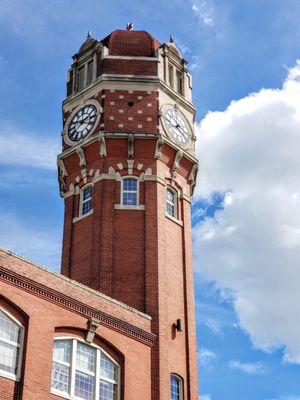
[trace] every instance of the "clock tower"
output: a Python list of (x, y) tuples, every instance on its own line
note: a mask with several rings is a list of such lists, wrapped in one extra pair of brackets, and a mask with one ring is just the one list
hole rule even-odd
[[(58, 157), (58, 165), (60, 192), (65, 204), (62, 262), (62, 274), (150, 316), (152, 332), (156, 337), (152, 350), (151, 386), (153, 400), (197, 400), (197, 378), (191, 226), (191, 201), (198, 165), (194, 153), (195, 136), (193, 126), (195, 110), (192, 100), (192, 81), (187, 65), (171, 37), (169, 42), (161, 44), (145, 31), (135, 31), (129, 23), (126, 30), (116, 30), (102, 40), (95, 40), (90, 33), (74, 57), (67, 79), (67, 96), (63, 103), (62, 153)], [(124, 400), (134, 400), (129, 393), (124, 393)]]

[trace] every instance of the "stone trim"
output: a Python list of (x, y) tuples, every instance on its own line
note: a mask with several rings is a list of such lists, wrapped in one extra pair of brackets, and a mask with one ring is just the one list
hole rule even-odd
[(145, 331), (128, 323), (85, 304), (71, 297), (30, 279), (14, 272), (4, 267), (0, 266), (0, 280), (12, 285), (20, 288), (25, 291), (52, 303), (86, 317), (98, 320), (102, 325), (133, 338), (151, 347), (155, 340), (156, 336), (150, 332)]
[(131, 210), (136, 211), (141, 210), (145, 210), (145, 205), (134, 205), (134, 206), (118, 204), (115, 204), (114, 207), (114, 209), (119, 210)]
[(183, 227), (184, 224), (183, 221), (179, 220), (176, 218), (170, 215), (166, 212), (165, 214), (167, 218), (168, 218), (180, 226)]

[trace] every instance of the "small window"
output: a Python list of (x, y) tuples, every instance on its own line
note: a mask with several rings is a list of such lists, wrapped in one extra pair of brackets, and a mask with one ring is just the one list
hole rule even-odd
[(174, 375), (171, 375), (171, 383), (170, 381), (171, 387), (171, 400), (183, 400), (183, 384), (182, 379)]
[(92, 193), (93, 191), (92, 186), (88, 186), (84, 188), (83, 188), (81, 192), (81, 196), (80, 215), (82, 216), (90, 212), (92, 208)]
[(177, 217), (177, 203), (176, 205), (177, 198), (176, 193), (172, 190), (168, 188), (167, 189), (167, 194), (166, 192), (167, 197), (166, 201), (167, 209), (167, 213), (171, 216), (175, 218)]
[(7, 315), (4, 311), (0, 309), (0, 375), (12, 378), (13, 379), (18, 379), (20, 375), (20, 371), (22, 352), (22, 348), (23, 328), (15, 321)]
[(182, 94), (183, 94), (183, 82), (182, 73), (180, 71), (176, 71), (176, 82), (177, 88), (176, 88), (179, 93)]
[(119, 375), (119, 366), (107, 355), (99, 348), (94, 346), (88, 345), (76, 339), (56, 339), (54, 343), (52, 367), (52, 375), (51, 384), (52, 392), (67, 397), (75, 397), (76, 399), (95, 400), (119, 400)]
[(170, 63), (168, 68), (169, 76), (169, 84), (173, 89), (174, 87), (174, 69), (172, 65)]
[(87, 86), (91, 84), (93, 80), (93, 60), (89, 62), (88, 61), (87, 68)]
[(83, 89), (84, 87), (84, 78), (85, 72), (85, 68), (84, 66), (79, 69), (78, 68), (77, 75), (77, 90), (79, 91)]
[(123, 178), (122, 181), (122, 193), (121, 204), (124, 205), (133, 206), (138, 205), (138, 180), (135, 178)]

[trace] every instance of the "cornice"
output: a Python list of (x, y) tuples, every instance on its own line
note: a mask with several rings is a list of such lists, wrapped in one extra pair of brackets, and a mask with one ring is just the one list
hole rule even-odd
[(0, 265), (0, 280), (13, 286), (18, 287), (25, 291), (45, 300), (84, 316), (87, 318), (93, 318), (99, 320), (102, 325), (119, 332), (125, 335), (133, 338), (151, 347), (156, 339), (156, 335), (134, 326), (120, 319), (105, 313), (93, 307), (87, 305), (71, 297), (30, 279), (8, 269)]

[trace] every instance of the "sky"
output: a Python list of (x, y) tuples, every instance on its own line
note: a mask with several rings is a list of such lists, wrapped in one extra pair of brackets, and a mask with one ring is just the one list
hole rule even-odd
[(73, 55), (85, 39), (87, 31), (91, 30), (95, 38), (101, 39), (115, 29), (124, 28), (127, 22), (133, 22), (136, 29), (145, 29), (162, 42), (168, 41), (170, 34), (174, 34), (176, 43), (188, 61), (193, 78), (193, 98), (197, 108), (196, 128), (197, 136), (197, 151), (200, 167), (193, 205), (193, 231), (200, 400), (300, 400), (300, 322), (298, 305), (300, 301), (300, 188), (300, 63), (300, 2), (295, 0), (197, 0), (143, 1), (21, 0), (0, 0), (0, 179), (0, 245), (47, 266), (59, 271), (64, 204), (57, 189), (56, 154), (60, 152), (61, 103), (65, 96), (66, 73)]

